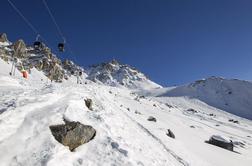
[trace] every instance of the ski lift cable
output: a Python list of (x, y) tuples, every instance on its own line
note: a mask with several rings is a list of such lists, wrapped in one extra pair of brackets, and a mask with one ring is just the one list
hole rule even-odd
[(21, 17), (27, 24), (32, 30), (35, 34), (39, 34), (37, 29), (30, 23), (32, 22), (29, 22), (29, 21), (22, 13), (14, 4), (11, 0), (7, 0), (12, 7)]
[(62, 31), (57, 23), (55, 18), (52, 13), (46, 1), (47, 0), (42, 0), (43, 3), (51, 18), (56, 27), (57, 30), (62, 39), (63, 39), (64, 43), (66, 42), (65, 39), (64, 35), (63, 35)]
[[(7, 0), (8, 2), (11, 6), (19, 15), (30, 28), (33, 32), (34, 33), (38, 36), (44, 41), (45, 41), (45, 44), (46, 42), (48, 46), (48, 42), (46, 40), (39, 32), (33, 25), (22, 13), (15, 5), (11, 0)], [(37, 40), (37, 37), (36, 38)]]
[(74, 53), (71, 48), (69, 44), (69, 42), (66, 42), (66, 38), (65, 38), (63, 33), (60, 27), (57, 23), (55, 18), (50, 9), (46, 1), (47, 0), (42, 0), (43, 3), (45, 7), (51, 18), (51, 19), (55, 25), (59, 35), (60, 35), (63, 40), (64, 43), (67, 47), (70, 53), (74, 59), (76, 61), (77, 61), (76, 56), (75, 58)]

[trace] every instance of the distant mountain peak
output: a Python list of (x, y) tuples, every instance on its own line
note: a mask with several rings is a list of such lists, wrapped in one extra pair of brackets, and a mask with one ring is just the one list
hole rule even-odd
[(237, 115), (248, 119), (252, 119), (252, 110), (251, 112), (252, 105), (251, 101), (252, 95), (252, 82), (235, 79), (226, 79), (222, 77), (217, 77), (213, 76), (205, 79), (198, 80), (190, 84), (182, 86), (179, 86), (168, 91), (161, 96), (177, 96), (175, 97), (184, 96), (189, 96), (187, 97), (198, 99), (210, 105), (215, 107)]
[(157, 84), (148, 79), (143, 73), (138, 71), (137, 69), (126, 64), (123, 64), (114, 59), (110, 61), (105, 63), (101, 63), (96, 65), (92, 65), (91, 67), (87, 69), (88, 76), (87, 78), (94, 81), (103, 83), (112, 86), (124, 86), (130, 88), (134, 88), (139, 89), (137, 88), (141, 88), (145, 88), (140, 86), (142, 86), (154, 88), (160, 87), (161, 86)]

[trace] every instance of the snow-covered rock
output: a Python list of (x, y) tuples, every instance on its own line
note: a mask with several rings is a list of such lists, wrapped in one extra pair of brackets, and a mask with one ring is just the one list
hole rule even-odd
[(209, 143), (216, 146), (232, 151), (233, 151), (233, 146), (234, 148), (233, 142), (229, 140), (229, 139), (219, 135), (214, 135), (210, 137), (209, 141), (206, 141)]

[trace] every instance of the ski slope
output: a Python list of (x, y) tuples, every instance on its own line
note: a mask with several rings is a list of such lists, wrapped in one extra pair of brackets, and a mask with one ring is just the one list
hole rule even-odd
[[(246, 119), (241, 118), (209, 105), (199, 100), (183, 96), (175, 97), (155, 97), (151, 95), (140, 98), (138, 94), (127, 88), (119, 87), (113, 87), (95, 83), (86, 79), (87, 84), (76, 84), (76, 78), (72, 77), (62, 83), (52, 83), (40, 72), (33, 68), (28, 80), (23, 79), (18, 71), (12, 78), (8, 74), (12, 65), (0, 60), (0, 146), (0, 156), (1, 166), (17, 165), (26, 166), (40, 166), (44, 165), (53, 166), (109, 166), (113, 165), (160, 166), (221, 166), (225, 165), (234, 166), (240, 165), (245, 166), (250, 166), (252, 162), (252, 122)], [(63, 123), (63, 117), (74, 121), (78, 121), (84, 124), (93, 126), (97, 132), (96, 136), (92, 141), (77, 148), (74, 152), (70, 152), (68, 148), (57, 142), (52, 135), (49, 126)], [(213, 135), (220, 135), (233, 140), (236, 145), (233, 152), (205, 143)], [(84, 102), (84, 98), (91, 98), (94, 103), (94, 111), (89, 111)], [(173, 139), (166, 135), (167, 129), (171, 129), (177, 138)], [(147, 121), (149, 116), (155, 117), (158, 122)], [(239, 124), (228, 122), (230, 118), (238, 120)], [(190, 108), (196, 109), (197, 113), (185, 111)], [(151, 90), (148, 94), (158, 93)]]

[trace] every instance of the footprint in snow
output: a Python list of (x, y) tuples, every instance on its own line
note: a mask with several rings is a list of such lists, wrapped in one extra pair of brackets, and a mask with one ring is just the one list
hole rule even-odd
[(128, 151), (121, 148), (119, 148), (119, 144), (116, 142), (111, 142), (111, 145), (113, 149), (115, 149), (126, 157), (128, 156)]

